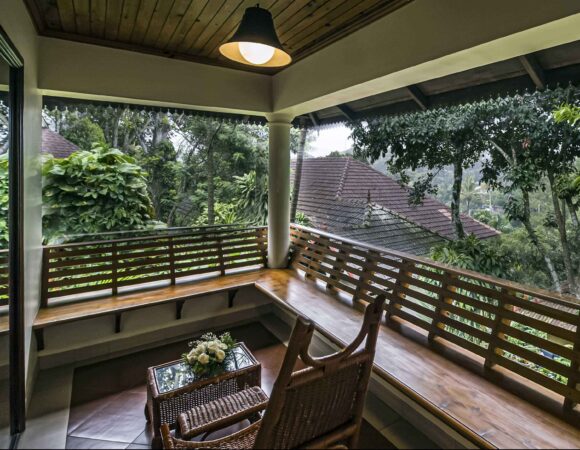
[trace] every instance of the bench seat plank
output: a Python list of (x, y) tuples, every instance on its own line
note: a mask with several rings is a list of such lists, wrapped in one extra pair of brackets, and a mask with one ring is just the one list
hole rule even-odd
[[(580, 430), (561, 419), (539, 408), (466, 368), (449, 360), (429, 347), (406, 336), (398, 330), (383, 325), (379, 336), (375, 361), (375, 370), (388, 381), (416, 400), (434, 414), (480, 446), (503, 448), (580, 448)], [(313, 319), (322, 333), (342, 346), (351, 342), (358, 332), (363, 314), (311, 281), (307, 281), (293, 270), (271, 270), (264, 273), (256, 284), (257, 288), (287, 308)], [(546, 390), (546, 396), (555, 395)]]
[(38, 330), (51, 326), (74, 321), (93, 318), (105, 315), (124, 312), (145, 307), (185, 300), (192, 297), (217, 293), (249, 286), (254, 286), (255, 281), (263, 274), (264, 269), (254, 271), (209, 278), (189, 283), (131, 293), (51, 306), (40, 309), (34, 322), (33, 329)]
[(7, 334), (8, 334), (9, 330), (9, 318), (7, 314), (5, 315), (0, 316), (0, 336)]

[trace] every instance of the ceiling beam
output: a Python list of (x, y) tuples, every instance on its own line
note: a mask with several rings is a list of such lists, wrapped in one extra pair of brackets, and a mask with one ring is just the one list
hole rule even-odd
[(319, 125), (319, 120), (318, 115), (314, 112), (308, 114), (312, 123), (314, 127), (318, 127)]
[(344, 104), (340, 104), (336, 106), (341, 112), (342, 114), (347, 120), (352, 121), (356, 120), (356, 114), (348, 105)]
[(539, 89), (544, 89), (546, 85), (546, 78), (544, 70), (541, 66), (536, 56), (532, 52), (531, 54), (523, 55), (519, 57), (520, 62), (535, 85)]
[(421, 110), (425, 111), (429, 106), (429, 99), (421, 90), (417, 85), (411, 85), (406, 87), (406, 89), (409, 95), (413, 100), (417, 104)]
[[(512, 95), (530, 88), (530, 77), (526, 74), (513, 78), (499, 79), (492, 82), (452, 90), (429, 96), (430, 107), (442, 107), (476, 101), (499, 95)], [(570, 83), (580, 87), (580, 63), (567, 66), (544, 70), (546, 86), (566, 85)], [(406, 99), (398, 102), (376, 106), (370, 109), (354, 113), (357, 118), (361, 119), (410, 113), (417, 112), (416, 108), (410, 100)], [(342, 114), (319, 119), (320, 126), (344, 122), (344, 115)]]

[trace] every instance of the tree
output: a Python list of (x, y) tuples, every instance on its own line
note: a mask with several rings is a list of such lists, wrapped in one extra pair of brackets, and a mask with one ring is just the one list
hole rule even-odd
[(105, 139), (104, 134), (99, 125), (95, 123), (88, 117), (80, 117), (72, 113), (66, 123), (66, 126), (63, 126), (59, 132), (63, 137), (76, 145), (83, 150), (89, 150), (94, 146), (100, 146), (105, 145)]
[(152, 205), (148, 194), (145, 172), (136, 164), (134, 159), (115, 149), (97, 147), (89, 151), (77, 151), (65, 159), (46, 158), (43, 167), (44, 184), (43, 189), (43, 217), (45, 236), (50, 241), (68, 233), (81, 234), (92, 234), (111, 231), (142, 229), (152, 225)]
[(382, 157), (386, 158), (389, 170), (400, 175), (402, 183), (407, 183), (409, 179), (406, 171), (424, 167), (428, 169), (427, 173), (414, 183), (410, 198), (412, 203), (420, 204), (425, 195), (436, 193), (436, 188), (433, 183), (435, 176), (448, 165), (453, 167), (452, 199), (451, 203), (452, 219), (457, 236), (461, 238), (465, 236), (460, 214), (463, 171), (477, 162), (485, 150), (485, 141), (481, 133), (482, 113), (478, 104), (468, 104), (398, 116), (373, 119), (367, 122), (354, 122), (351, 126), (355, 155), (367, 158), (373, 162)]
[(302, 169), (308, 132), (307, 128), (302, 128), (300, 131), (300, 136), (299, 145), (297, 151), (297, 155), (295, 168), (294, 173), (294, 180), (291, 197), (290, 218), (290, 222), (292, 223), (296, 220), (296, 215), (302, 175)]
[(8, 154), (5, 153), (0, 156), (0, 249), (8, 248), (7, 247), (9, 240), (8, 220), (9, 198), (9, 165)]
[(483, 169), (483, 180), (509, 194), (519, 193), (521, 195), (510, 197), (506, 210), (511, 219), (521, 220), (531, 240), (544, 258), (555, 288), (559, 290), (559, 281), (554, 265), (531, 222), (530, 194), (539, 190), (549, 190), (553, 213), (560, 239), (560, 245), (569, 289), (572, 293), (577, 294), (577, 285), (564, 212), (558, 194), (556, 178), (571, 171), (575, 160), (580, 154), (580, 130), (576, 130), (568, 123), (555, 121), (552, 117), (553, 105), (558, 104), (570, 95), (570, 88), (564, 89), (559, 88), (484, 102), (488, 116), (485, 127), (490, 145), (488, 158)]
[(9, 109), (6, 103), (0, 100), (0, 154), (7, 153), (8, 149), (9, 141)]

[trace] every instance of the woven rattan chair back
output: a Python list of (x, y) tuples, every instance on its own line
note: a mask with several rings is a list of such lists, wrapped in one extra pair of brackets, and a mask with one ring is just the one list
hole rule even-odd
[[(280, 373), (274, 385), (270, 400), (257, 435), (254, 448), (286, 449), (299, 447), (322, 448), (344, 443), (351, 448), (356, 447), (361, 423), (365, 397), (372, 368), (376, 344), (385, 297), (380, 295), (373, 304), (367, 306), (362, 327), (353, 342), (340, 352), (321, 358), (312, 358), (309, 353), (309, 348), (314, 332), (314, 324), (303, 317), (298, 318), (291, 337)], [(298, 356), (308, 368), (293, 372)]]

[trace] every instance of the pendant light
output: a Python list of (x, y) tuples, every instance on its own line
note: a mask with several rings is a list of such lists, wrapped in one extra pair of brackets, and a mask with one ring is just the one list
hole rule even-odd
[(271, 13), (265, 9), (261, 8), (257, 5), (256, 7), (248, 7), (236, 32), (228, 42), (221, 45), (219, 49), (221, 54), (231, 60), (245, 64), (262, 67), (281, 67), (289, 64), (292, 59), (290, 55), (284, 51), (276, 33)]

